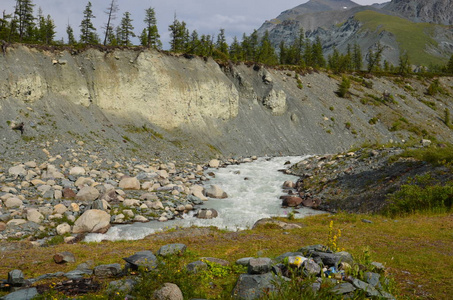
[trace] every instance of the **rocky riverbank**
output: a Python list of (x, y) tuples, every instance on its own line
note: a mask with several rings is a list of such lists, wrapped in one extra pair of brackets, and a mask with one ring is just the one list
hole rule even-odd
[(138, 222), (165, 222), (179, 217), (192, 210), (201, 218), (211, 218), (216, 216), (202, 207), (207, 197), (224, 199), (227, 195), (217, 186), (211, 186), (205, 189), (202, 185), (207, 179), (203, 172), (208, 167), (218, 167), (230, 164), (249, 162), (257, 158), (233, 159), (222, 161), (214, 159), (205, 164), (166, 162), (156, 159), (145, 160), (131, 157), (113, 160), (84, 150), (83, 142), (79, 142), (77, 148), (72, 148), (60, 155), (53, 155), (45, 148), (41, 149), (48, 159), (17, 162), (3, 162), (0, 167), (0, 239), (27, 239), (38, 245), (44, 244), (54, 237), (69, 242), (82, 239), (85, 233), (106, 232), (111, 225)]
[[(291, 195), (282, 197), (284, 206), (296, 207), (305, 206), (332, 212), (343, 211), (358, 213), (379, 213), (384, 211), (388, 204), (387, 197), (415, 177), (429, 176), (432, 184), (437, 183), (444, 184), (453, 179), (453, 175), (447, 166), (440, 164), (435, 164), (409, 157), (399, 156), (406, 150), (400, 147), (392, 147), (388, 148), (364, 148), (354, 151), (332, 155), (313, 156), (292, 166), (288, 172), (301, 177), (297, 183), (287, 185)], [(422, 149), (431, 145), (431, 140), (422, 140), (420, 144), (406, 149)], [(437, 147), (442, 148), (447, 146), (440, 143)]]

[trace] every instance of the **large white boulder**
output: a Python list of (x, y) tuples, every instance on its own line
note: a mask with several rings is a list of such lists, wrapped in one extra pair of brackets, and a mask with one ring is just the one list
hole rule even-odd
[(101, 210), (91, 209), (93, 210), (88, 210), (83, 213), (76, 221), (73, 228), (73, 233), (90, 233), (105, 232), (109, 228), (110, 224), (110, 215), (106, 212)]

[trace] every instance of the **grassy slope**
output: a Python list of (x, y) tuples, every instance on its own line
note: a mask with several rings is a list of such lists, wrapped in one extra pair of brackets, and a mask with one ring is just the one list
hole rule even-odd
[(428, 54), (425, 50), (428, 46), (435, 46), (438, 44), (430, 37), (430, 33), (434, 32), (435, 27), (441, 25), (437, 25), (425, 23), (415, 23), (403, 18), (381, 14), (373, 11), (364, 11), (356, 14), (355, 18), (362, 23), (365, 29), (379, 32), (386, 31), (391, 33), (394, 35), (402, 50), (406, 50), (409, 55), (410, 59), (413, 64), (428, 66), (430, 64), (443, 64), (446, 62), (440, 58)]
[[(342, 236), (339, 241), (339, 246), (350, 252), (356, 257), (361, 257), (365, 248), (369, 247), (373, 260), (381, 262), (387, 266), (389, 273), (395, 277), (402, 294), (396, 295), (399, 299), (414, 299), (414, 296), (427, 299), (448, 299), (448, 292), (453, 289), (451, 278), (453, 247), (453, 215), (444, 214), (438, 215), (416, 215), (399, 219), (390, 219), (379, 216), (364, 216), (348, 214), (340, 214), (332, 216), (324, 215), (293, 221), (305, 225), (304, 228), (285, 231), (267, 226), (252, 230), (235, 233), (212, 230), (194, 236), (186, 232), (170, 232), (151, 236), (144, 240), (131, 242), (105, 242), (94, 244), (59, 245), (50, 247), (24, 249), (20, 251), (3, 252), (0, 267), (0, 278), (6, 278), (8, 271), (17, 268), (23, 270), (28, 278), (51, 272), (73, 270), (78, 264), (91, 259), (97, 264), (124, 263), (121, 258), (146, 249), (156, 252), (163, 245), (171, 243), (185, 243), (191, 251), (184, 263), (196, 260), (196, 257), (217, 257), (233, 262), (242, 257), (255, 256), (275, 257), (287, 251), (295, 251), (303, 246), (322, 243), (327, 244), (328, 228), (330, 220), (334, 220), (334, 229), (342, 229)], [(58, 265), (51, 260), (54, 254), (63, 251), (70, 251), (78, 257), (76, 264)], [(238, 276), (234, 276), (220, 279), (216, 286), (228, 285), (230, 289)], [(223, 292), (218, 289), (208, 291), (212, 297)], [(371, 220), (372, 224), (361, 222), (363, 218)]]

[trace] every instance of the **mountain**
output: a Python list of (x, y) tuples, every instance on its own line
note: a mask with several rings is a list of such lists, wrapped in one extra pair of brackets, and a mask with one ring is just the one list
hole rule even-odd
[(384, 9), (398, 14), (415, 22), (423, 22), (447, 25), (453, 25), (453, 0), (392, 0)]
[(342, 21), (350, 16), (350, 9), (362, 6), (350, 0), (310, 0), (308, 2), (283, 12), (276, 18), (265, 22), (259, 31), (264, 33), (266, 30), (270, 31), (280, 24), (285, 23), (285, 24), (297, 21), (306, 30), (314, 30), (319, 27), (324, 27), (332, 25)]
[[(325, 55), (331, 54), (335, 48), (344, 53), (349, 44), (359, 44), (364, 55), (379, 42), (386, 47), (382, 58), (394, 65), (398, 65), (400, 53), (408, 52), (412, 63), (417, 65), (444, 64), (453, 53), (453, 27), (441, 25), (448, 23), (453, 14), (452, 0), (394, 0), (387, 3), (362, 6), (348, 0), (312, 0), (306, 3), (285, 11), (276, 18), (266, 22), (258, 29), (258, 33), (262, 35), (268, 30), (272, 44), (277, 48), (282, 40), (288, 45), (293, 43), (298, 36), (301, 27), (305, 30), (307, 38), (313, 41), (320, 37)], [(410, 18), (411, 12), (415, 14), (418, 18)], [(438, 25), (429, 23), (440, 23)]]

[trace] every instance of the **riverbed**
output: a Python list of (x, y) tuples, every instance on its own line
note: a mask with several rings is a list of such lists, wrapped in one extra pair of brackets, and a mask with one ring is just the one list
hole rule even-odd
[[(214, 184), (220, 186), (229, 196), (225, 199), (210, 199), (198, 208), (215, 209), (218, 213), (218, 217), (210, 220), (197, 218), (194, 212), (185, 215), (181, 218), (164, 222), (158, 222), (138, 223), (113, 226), (106, 234), (88, 234), (85, 241), (118, 240), (134, 240), (141, 239), (151, 234), (173, 228), (197, 226), (202, 227), (214, 226), (220, 229), (235, 231), (251, 228), (259, 219), (280, 216), (287, 216), (293, 209), (282, 208), (279, 197), (284, 194), (282, 186), (285, 181), (296, 181), (298, 177), (286, 174), (282, 170), (308, 157), (306, 156), (291, 156), (289, 157), (262, 157), (252, 162), (229, 166), (217, 169), (208, 169), (204, 172), (209, 179), (204, 186)], [(305, 208), (297, 209), (295, 217), (300, 218), (325, 212)]]

